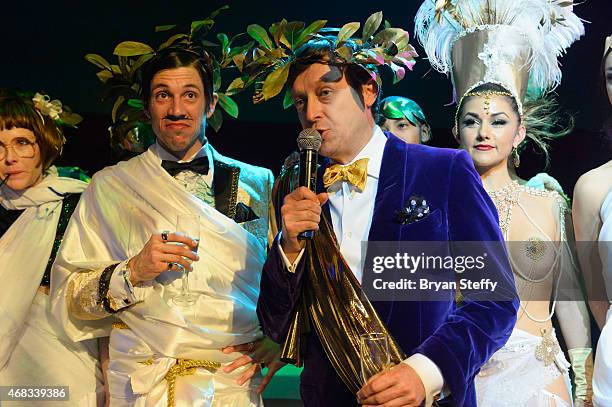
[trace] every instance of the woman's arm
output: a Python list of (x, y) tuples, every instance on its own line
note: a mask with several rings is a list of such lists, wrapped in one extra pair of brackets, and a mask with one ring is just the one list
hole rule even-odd
[(591, 338), (590, 319), (580, 279), (580, 274), (575, 253), (575, 243), (571, 215), (564, 201), (559, 208), (559, 227), (561, 227), (560, 252), (557, 267), (561, 274), (557, 273), (560, 283), (560, 293), (555, 290), (554, 294), (557, 299), (556, 313), (568, 351), (574, 375), (575, 399), (576, 403), (590, 403), (592, 395), (593, 355), (591, 345)]
[(599, 187), (593, 178), (597, 175), (591, 172), (580, 177), (574, 189), (574, 198), (572, 211), (573, 217), (573, 229), (575, 233), (577, 256), (580, 264), (591, 311), (601, 330), (604, 323), (609, 304), (606, 300), (605, 284), (603, 278), (603, 269), (597, 243), (602, 224), (599, 212), (605, 195), (603, 188)]
[(557, 266), (562, 293), (553, 293), (558, 296), (564, 292), (568, 294), (557, 301), (556, 312), (565, 341), (569, 349), (576, 348), (591, 348), (590, 322), (589, 315), (580, 281), (580, 272), (575, 252), (575, 243), (571, 214), (567, 208), (560, 208), (559, 221), (564, 222), (565, 236), (561, 236), (559, 262)]

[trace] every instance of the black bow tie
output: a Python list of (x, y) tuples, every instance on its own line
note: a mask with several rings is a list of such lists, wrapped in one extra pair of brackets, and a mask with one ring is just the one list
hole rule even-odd
[(175, 161), (163, 160), (161, 164), (164, 169), (173, 177), (182, 171), (189, 170), (204, 175), (208, 174), (209, 166), (208, 157), (204, 156), (193, 160), (189, 162), (182, 163)]

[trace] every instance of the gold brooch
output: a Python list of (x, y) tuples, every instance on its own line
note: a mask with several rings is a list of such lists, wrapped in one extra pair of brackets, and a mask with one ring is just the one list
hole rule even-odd
[(560, 347), (557, 340), (551, 333), (547, 333), (547, 329), (542, 329), (541, 332), (542, 337), (542, 341), (538, 345), (535, 350), (536, 359), (544, 362), (545, 366), (552, 364), (555, 360), (556, 355), (560, 352)]

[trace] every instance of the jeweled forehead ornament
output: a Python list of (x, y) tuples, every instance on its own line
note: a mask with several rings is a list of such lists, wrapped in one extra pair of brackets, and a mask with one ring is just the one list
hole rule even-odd
[(514, 96), (510, 92), (489, 90), (487, 91), (481, 91), (469, 92), (465, 94), (463, 99), (470, 97), (483, 97), (483, 109), (487, 115), (490, 114), (490, 110), (491, 98), (493, 96), (505, 96), (513, 98)]
[(490, 104), (490, 94), (486, 93), (488, 94), (484, 95), (484, 99), (483, 108), (485, 112), (488, 116), (489, 112)]

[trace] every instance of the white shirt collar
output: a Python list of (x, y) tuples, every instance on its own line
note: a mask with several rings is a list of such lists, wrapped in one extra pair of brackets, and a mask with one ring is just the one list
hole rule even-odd
[(212, 186), (212, 181), (214, 178), (214, 164), (212, 150), (208, 141), (190, 158), (186, 160), (179, 160), (165, 149), (156, 141), (154, 147), (154, 151), (161, 160), (182, 162), (190, 162), (197, 158), (207, 156), (209, 163), (209, 173), (203, 176), (208, 186)]
[(367, 168), (368, 176), (378, 179), (379, 177), (385, 145), (387, 141), (387, 138), (379, 126), (375, 125), (373, 129), (373, 134), (371, 138), (368, 142), (356, 156), (352, 161), (347, 164), (348, 165), (362, 158), (369, 158), (368, 166)]

